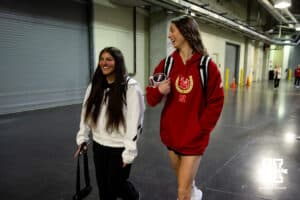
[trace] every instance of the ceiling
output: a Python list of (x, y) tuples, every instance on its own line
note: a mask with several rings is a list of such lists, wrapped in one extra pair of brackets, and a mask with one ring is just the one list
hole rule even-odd
[[(268, 19), (267, 17), (267, 21), (266, 25), (263, 30), (265, 35), (266, 35), (275, 39), (280, 40), (289, 40), (297, 44), (299, 44), (300, 38), (300, 32), (295, 29), (297, 23), (299, 26), (300, 20), (300, 1), (298, 0), (292, 0), (292, 5), (288, 9), (289, 13), (286, 12), (282, 10), (276, 9), (274, 8), (275, 11), (279, 11), (277, 12), (284, 17), (287, 21), (285, 22), (274, 20), (274, 18), (271, 14)], [(273, 4), (274, 0), (267, 0), (272, 4)]]
[(195, 16), (206, 23), (209, 23), (222, 28), (232, 30), (241, 33), (247, 37), (257, 40), (272, 44), (285, 45), (285, 44), (296, 45), (300, 45), (300, 32), (295, 30), (295, 24), (300, 22), (300, 0), (292, 0), (292, 5), (288, 10), (289, 12), (282, 11), (274, 8), (273, 5), (274, 0), (193, 0), (180, 0), (182, 1), (174, 0), (108, 0), (113, 4), (117, 4), (123, 6), (137, 6), (147, 8), (151, 8), (152, 6), (161, 7), (169, 11), (195, 13)]
[(300, 1), (298, 0), (292, 0), (292, 4), (290, 8), (289, 9), (294, 15), (298, 15), (299, 18), (300, 12)]

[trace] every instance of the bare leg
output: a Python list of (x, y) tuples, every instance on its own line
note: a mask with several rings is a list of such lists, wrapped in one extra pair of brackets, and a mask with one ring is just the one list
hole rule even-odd
[(177, 179), (178, 177), (178, 171), (180, 163), (180, 156), (173, 151), (170, 151), (169, 149), (169, 155), (171, 162), (173, 168), (176, 174)]
[(200, 155), (198, 156), (182, 156), (181, 158), (180, 165), (178, 171), (178, 196), (179, 200), (190, 200), (191, 198), (191, 192), (193, 181), (194, 180), (198, 170), (198, 168), (200, 164), (201, 157)]
[(191, 193), (193, 182), (200, 164), (201, 156), (183, 156), (179, 155), (172, 151), (169, 151), (169, 155), (170, 157), (171, 163), (175, 171), (177, 177), (178, 187), (178, 199), (181, 200), (190, 200), (191, 198)]

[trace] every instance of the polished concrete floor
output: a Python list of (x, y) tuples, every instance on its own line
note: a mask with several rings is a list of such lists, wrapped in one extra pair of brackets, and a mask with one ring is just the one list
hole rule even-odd
[[(202, 160), (196, 179), (196, 184), (203, 190), (204, 196), (203, 200), (300, 200), (300, 141), (295, 138), (300, 135), (300, 89), (294, 89), (292, 83), (282, 81), (279, 89), (273, 89), (272, 82), (253, 83), (249, 89), (226, 90), (224, 110), (216, 128), (212, 134), (210, 144)], [(72, 157), (75, 147), (75, 135), (78, 128), (80, 109), (80, 104), (62, 107), (0, 116), (0, 200), (70, 200), (75, 188), (75, 173), (76, 163)], [(144, 132), (139, 142), (139, 155), (132, 169), (131, 179), (141, 193), (143, 200), (176, 200), (176, 182), (174, 174), (171, 168), (165, 147), (161, 143), (159, 137), (159, 118), (161, 107), (148, 108), (146, 112)], [(86, 199), (91, 200), (97, 199), (97, 192), (94, 175), (93, 163), (90, 158), (91, 173), (94, 190)]]

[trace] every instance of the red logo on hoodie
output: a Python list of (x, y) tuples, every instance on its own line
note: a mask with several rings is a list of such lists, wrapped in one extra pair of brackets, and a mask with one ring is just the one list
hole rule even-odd
[(179, 93), (184, 94), (190, 93), (193, 87), (193, 79), (191, 75), (188, 78), (180, 75), (176, 78), (176, 82), (175, 83), (176, 89)]

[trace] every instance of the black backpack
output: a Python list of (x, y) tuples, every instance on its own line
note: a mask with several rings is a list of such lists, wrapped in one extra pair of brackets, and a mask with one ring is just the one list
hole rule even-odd
[[(205, 102), (206, 100), (207, 91), (208, 75), (208, 69), (209, 63), (211, 59), (208, 55), (203, 55), (201, 58), (199, 66), (200, 79), (201, 79), (203, 91), (205, 98)], [(164, 69), (163, 71), (167, 76), (168, 77), (170, 73), (173, 66), (174, 59), (173, 58), (170, 54), (165, 60)]]

